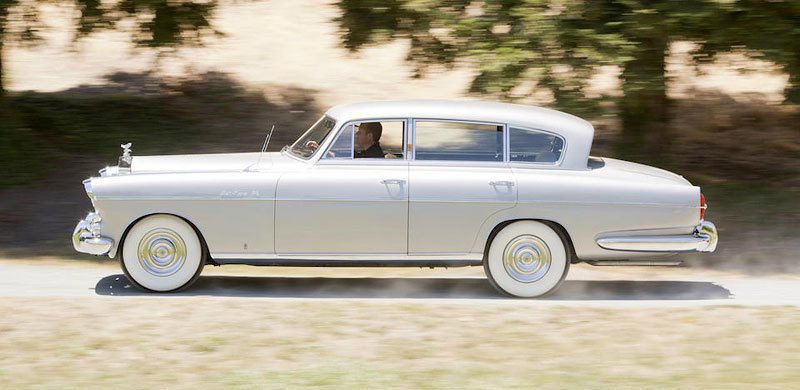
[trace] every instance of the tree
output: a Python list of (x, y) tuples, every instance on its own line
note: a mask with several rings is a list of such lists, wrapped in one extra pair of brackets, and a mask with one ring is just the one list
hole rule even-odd
[(509, 98), (513, 89), (534, 79), (537, 87), (551, 90), (557, 106), (579, 114), (595, 113), (597, 100), (586, 97), (587, 83), (601, 65), (615, 65), (621, 68), (622, 96), (618, 102), (623, 133), (618, 144), (618, 154), (624, 157), (652, 161), (661, 159), (661, 152), (670, 140), (666, 124), (670, 117), (665, 61), (670, 43), (681, 39), (699, 43), (696, 59), (701, 61), (713, 58), (713, 54), (741, 46), (755, 50), (782, 65), (792, 76), (792, 84), (787, 92), (790, 101), (798, 98), (800, 51), (799, 0), (770, 2), (738, 0), (725, 1), (613, 0), (433, 0), (427, 1), (405, 0), (342, 0), (339, 5), (343, 13), (339, 20), (345, 47), (355, 51), (365, 45), (397, 39), (409, 39), (411, 43), (408, 59), (415, 64), (420, 75), (432, 64), (452, 66), (460, 59), (466, 59), (477, 67), (478, 72), (470, 87), (470, 92)]
[(4, 47), (10, 43), (35, 44), (40, 38), (39, 34), (42, 28), (40, 21), (40, 6), (45, 3), (74, 5), (79, 12), (74, 20), (75, 38), (79, 39), (99, 30), (119, 28), (122, 22), (130, 22), (133, 26), (133, 41), (136, 46), (162, 50), (183, 46), (201, 45), (203, 36), (215, 33), (210, 22), (212, 15), (218, 4), (217, 0), (199, 1), (165, 0), (121, 0), (111, 3), (99, 0), (0, 0), (0, 100), (5, 95), (4, 72), (3, 65)]

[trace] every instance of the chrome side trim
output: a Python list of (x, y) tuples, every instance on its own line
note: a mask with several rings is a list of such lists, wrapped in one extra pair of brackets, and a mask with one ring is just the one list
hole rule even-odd
[(596, 241), (599, 246), (605, 249), (623, 251), (646, 252), (713, 252), (716, 248), (718, 240), (718, 235), (714, 224), (708, 221), (702, 221), (695, 228), (694, 232), (690, 235), (645, 236), (610, 237), (598, 238)]
[(332, 263), (350, 261), (378, 261), (388, 263), (411, 261), (421, 261), (426, 260), (446, 262), (451, 261), (455, 262), (462, 261), (482, 261), (483, 254), (478, 253), (460, 254), (426, 254), (404, 255), (372, 254), (335, 255), (313, 254), (278, 255), (274, 253), (225, 253), (219, 252), (210, 254), (213, 259), (224, 260), (229, 259), (252, 260), (281, 260), (326, 261)]
[(79, 221), (74, 230), (72, 236), (72, 240), (74, 249), (79, 252), (95, 255), (103, 255), (109, 252), (114, 242), (111, 238), (99, 235), (102, 228), (101, 219), (98, 213), (90, 212), (83, 220)]
[(455, 267), (478, 266), (482, 264), (482, 260), (443, 260), (431, 258), (429, 259), (411, 259), (390, 261), (374, 260), (349, 260), (345, 259), (339, 260), (299, 259), (214, 259), (214, 262), (220, 265), (233, 264), (259, 266), (282, 266), (305, 267), (446, 267)]

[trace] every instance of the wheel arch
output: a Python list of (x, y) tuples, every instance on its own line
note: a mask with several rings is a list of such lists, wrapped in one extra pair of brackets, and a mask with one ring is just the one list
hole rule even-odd
[(543, 223), (555, 231), (559, 236), (567, 248), (567, 254), (569, 258), (569, 263), (574, 264), (580, 262), (576, 254), (571, 237), (566, 229), (559, 223), (551, 220), (531, 218), (519, 218), (506, 220), (495, 225), (489, 234), (484, 246), (482, 263), (485, 263), (487, 258), (490, 247), (496, 235), (505, 227), (513, 223), (521, 221), (531, 221)]
[(175, 213), (167, 212), (153, 212), (151, 213), (145, 214), (138, 217), (128, 223), (120, 239), (115, 255), (114, 259), (121, 259), (124, 243), (130, 230), (139, 222), (144, 219), (152, 216), (163, 215), (169, 215), (180, 219), (189, 225), (197, 235), (201, 245), (203, 253), (201, 253), (206, 264), (214, 264), (210, 256), (210, 253), (205, 239), (202, 233), (195, 223), (183, 216)]

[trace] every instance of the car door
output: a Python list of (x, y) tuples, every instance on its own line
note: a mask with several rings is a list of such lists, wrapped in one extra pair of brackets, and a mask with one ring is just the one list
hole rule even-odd
[[(384, 158), (354, 158), (353, 142), (356, 123), (349, 123), (342, 127), (336, 139), (313, 166), (306, 170), (285, 173), (279, 180), (276, 195), (275, 241), (277, 255), (334, 255), (364, 254), (405, 255), (407, 251), (408, 191), (408, 164), (401, 151), (400, 158), (394, 155)], [(406, 121), (390, 121), (401, 133), (401, 143), (406, 126)]]
[(414, 154), (409, 167), (409, 255), (441, 254), (456, 255), (470, 253), (480, 227), (489, 216), (501, 210), (514, 207), (517, 196), (515, 178), (506, 160), (505, 153), (505, 125), (499, 124), (418, 119), (413, 122)]

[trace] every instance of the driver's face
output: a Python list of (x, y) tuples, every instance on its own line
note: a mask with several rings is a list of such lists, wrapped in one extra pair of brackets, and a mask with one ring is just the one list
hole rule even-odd
[(358, 146), (363, 150), (369, 148), (373, 144), (372, 135), (366, 131), (359, 126), (356, 132), (355, 137), (355, 141)]

